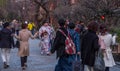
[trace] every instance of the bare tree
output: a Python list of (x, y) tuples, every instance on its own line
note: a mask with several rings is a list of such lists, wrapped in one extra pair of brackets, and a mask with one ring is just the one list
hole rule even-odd
[[(82, 4), (84, 8), (86, 8), (87, 11), (83, 13), (87, 13), (85, 14), (88, 18), (90, 16), (88, 15), (93, 15), (88, 19), (97, 19), (99, 21), (109, 24), (117, 24), (117, 21), (120, 19), (116, 16), (115, 15), (115, 14), (119, 15), (114, 11), (117, 10), (118, 10), (120, 6), (119, 1), (120, 0), (91, 0), (87, 1), (89, 0), (84, 0), (83, 4)], [(101, 20), (101, 16), (104, 16), (106, 18), (103, 20)], [(90, 13), (92, 14), (87, 15), (89, 11), (89, 13)]]
[[(19, 18), (17, 19), (22, 19), (23, 21), (28, 20), (28, 21), (32, 21), (36, 22), (37, 25), (41, 26), (44, 20), (47, 20), (51, 22), (52, 23), (57, 23), (52, 21), (61, 18), (69, 19), (74, 22), (74, 21), (79, 20), (81, 20), (85, 22), (86, 23), (90, 21), (91, 20), (95, 20), (102, 23), (102, 22), (107, 23), (111, 25), (115, 25), (119, 23), (120, 17), (120, 0), (17, 0), (17, 3), (16, 0), (5, 0), (7, 1), (7, 5), (4, 5), (7, 7), (0, 7), (1, 11), (0, 11), (4, 18), (9, 17), (10, 19)], [(104, 19), (100, 18), (103, 16), (104, 16)], [(14, 2), (11, 2), (12, 1)], [(2, 14), (3, 13), (5, 14)], [(5, 16), (6, 15), (8, 16)]]

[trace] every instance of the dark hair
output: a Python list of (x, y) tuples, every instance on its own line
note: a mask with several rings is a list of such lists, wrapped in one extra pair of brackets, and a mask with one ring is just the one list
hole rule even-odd
[(101, 24), (99, 29), (101, 33), (104, 33), (108, 30), (106, 25), (105, 24)]
[(10, 23), (9, 22), (5, 22), (3, 25), (4, 28), (8, 27), (9, 25), (10, 27)]
[(44, 20), (43, 23), (44, 24), (45, 23), (49, 23), (49, 21), (48, 20)]
[(59, 18), (58, 23), (60, 26), (64, 26), (65, 24), (65, 20), (64, 19), (60, 19)]
[(75, 28), (75, 24), (73, 23), (69, 23), (68, 26), (70, 29), (74, 29)]
[(81, 19), (79, 22), (80, 23), (84, 23)]
[(96, 32), (98, 29), (98, 23), (94, 21), (93, 21), (89, 23), (88, 26), (88, 30), (91, 30)]
[(27, 28), (27, 24), (22, 24), (21, 27), (22, 29), (26, 29)]

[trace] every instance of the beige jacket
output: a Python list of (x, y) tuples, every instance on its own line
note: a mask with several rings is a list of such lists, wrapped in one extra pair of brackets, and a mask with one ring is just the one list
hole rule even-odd
[(29, 41), (28, 43), (29, 38), (35, 38), (35, 36), (33, 36), (29, 30), (25, 29), (24, 29), (19, 32), (19, 36), (16, 36), (16, 38), (20, 40), (20, 47), (18, 51), (18, 55), (21, 57), (25, 56), (29, 56)]

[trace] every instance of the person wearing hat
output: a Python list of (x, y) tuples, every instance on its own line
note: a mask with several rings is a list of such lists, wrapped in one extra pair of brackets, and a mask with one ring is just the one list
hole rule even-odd
[(1, 54), (3, 62), (4, 66), (3, 64), (4, 68), (8, 68), (9, 67), (10, 53), (12, 47), (14, 47), (14, 42), (12, 34), (11, 27), (9, 22), (5, 22), (3, 25), (3, 28), (0, 32), (0, 42)]

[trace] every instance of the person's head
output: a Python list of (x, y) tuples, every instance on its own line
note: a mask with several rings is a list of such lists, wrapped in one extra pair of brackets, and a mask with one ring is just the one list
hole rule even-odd
[(27, 29), (27, 24), (22, 24), (21, 27), (23, 29)]
[(66, 19), (65, 23), (68, 25), (70, 21), (68, 20), (70, 19)]
[(107, 32), (107, 26), (103, 24), (99, 26), (101, 27), (99, 29), (101, 34), (103, 34)]
[(73, 23), (69, 23), (68, 27), (71, 29), (74, 29), (75, 28), (75, 24)]
[(79, 21), (79, 24), (84, 25), (84, 22), (83, 21)]
[(18, 20), (15, 19), (11, 22), (14, 23)]
[(58, 23), (60, 27), (64, 27), (66, 21), (64, 19), (60, 19), (59, 18)]
[(75, 24), (80, 24), (80, 22), (81, 21), (77, 20), (76, 19)]
[(98, 23), (94, 21), (93, 21), (89, 23), (88, 26), (88, 30), (93, 30), (91, 31), (97, 32), (98, 30)]
[(5, 22), (3, 25), (3, 28), (10, 28), (10, 23), (9, 22)]
[(44, 26), (48, 26), (49, 24), (49, 23), (46, 19), (43, 23)]

